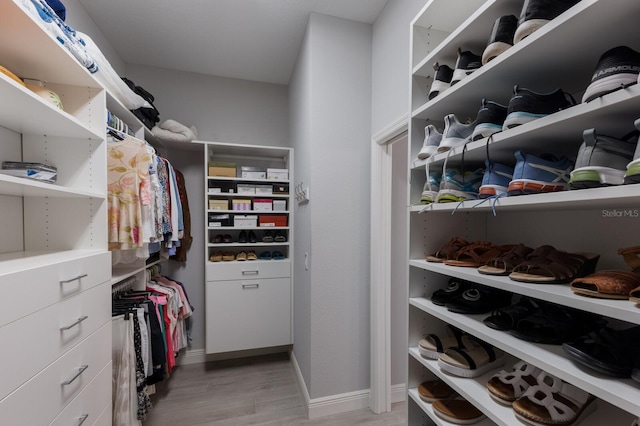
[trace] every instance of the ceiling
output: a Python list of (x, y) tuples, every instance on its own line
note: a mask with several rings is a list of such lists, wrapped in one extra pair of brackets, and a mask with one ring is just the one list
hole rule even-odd
[(138, 64), (212, 75), (279, 84), (288, 84), (303, 38), (309, 15), (314, 12), (372, 24), (389, 0), (189, 0), (185, 1), (167, 0), (78, 0), (125, 63)]

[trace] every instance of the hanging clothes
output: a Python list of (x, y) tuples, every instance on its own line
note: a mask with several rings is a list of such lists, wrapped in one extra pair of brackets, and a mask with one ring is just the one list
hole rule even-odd
[(176, 248), (176, 252), (174, 256), (170, 257), (170, 259), (180, 262), (187, 262), (187, 251), (190, 249), (193, 239), (191, 235), (191, 222), (189, 206), (184, 176), (179, 170), (174, 169), (180, 201), (182, 209), (183, 223), (183, 235), (180, 241), (180, 245)]

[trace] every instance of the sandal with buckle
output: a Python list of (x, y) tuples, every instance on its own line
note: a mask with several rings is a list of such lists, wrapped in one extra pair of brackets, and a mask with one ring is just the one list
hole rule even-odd
[(447, 334), (443, 336), (439, 336), (436, 334), (429, 334), (419, 341), (418, 348), (420, 353), (424, 358), (437, 359), (447, 348), (457, 346), (464, 347), (462, 340), (463, 332), (451, 325), (447, 324)]
[(445, 304), (454, 298), (460, 295), (472, 285), (470, 282), (453, 277), (449, 279), (447, 287), (444, 289), (439, 289), (434, 292), (431, 297), (431, 301), (436, 305), (441, 306), (445, 306)]
[(537, 379), (538, 384), (529, 388), (522, 397), (515, 401), (512, 405), (516, 417), (525, 423), (540, 426), (565, 426), (574, 424), (594, 410), (596, 405), (595, 398), (587, 392), (546, 373), (542, 372)]
[(446, 308), (452, 312), (466, 314), (482, 314), (487, 313), (499, 308), (509, 305), (511, 301), (512, 294), (503, 290), (487, 287), (480, 285), (473, 285), (460, 295), (453, 298), (445, 304)]
[(523, 361), (520, 361), (513, 366), (511, 371), (502, 370), (490, 378), (487, 385), (490, 395), (496, 402), (506, 405), (510, 405), (519, 398), (532, 386), (537, 385), (537, 378), (542, 371), (534, 366)]
[(445, 261), (444, 264), (449, 266), (479, 268), (491, 260), (503, 254), (514, 247), (512, 245), (504, 246), (499, 246), (487, 241), (477, 241), (459, 250), (456, 255), (455, 259)]
[(491, 328), (502, 331), (508, 331), (514, 329), (520, 320), (524, 319), (538, 311), (540, 308), (539, 302), (527, 297), (522, 297), (518, 302), (513, 305), (494, 310), (491, 315), (483, 320), (484, 324)]
[(433, 254), (425, 257), (425, 261), (432, 262), (441, 263), (446, 260), (450, 260), (454, 259), (458, 251), (462, 248), (470, 244), (470, 243), (463, 239), (458, 237), (454, 237), (442, 248)]
[(516, 266), (524, 262), (526, 257), (534, 250), (522, 244), (518, 244), (510, 250), (487, 262), (478, 268), (478, 272), (486, 275), (505, 276), (510, 274)]
[(577, 278), (593, 273), (600, 255), (593, 253), (570, 253), (557, 250), (551, 246), (546, 245), (537, 248), (527, 256), (526, 261), (516, 266), (509, 275), (509, 278), (515, 281), (530, 283), (548, 284), (557, 283), (567, 283)]
[(504, 364), (505, 357), (503, 352), (487, 343), (469, 335), (463, 336), (464, 347), (452, 347), (446, 350), (438, 359), (438, 364), (441, 370), (459, 377), (471, 378), (479, 376)]

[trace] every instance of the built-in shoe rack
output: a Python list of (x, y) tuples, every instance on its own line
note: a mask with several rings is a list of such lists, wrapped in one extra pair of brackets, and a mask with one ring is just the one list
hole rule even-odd
[[(597, 397), (597, 410), (583, 420), (582, 425), (629, 424), (640, 415), (640, 384), (628, 379), (615, 379), (594, 373), (573, 363), (559, 346), (533, 344), (485, 326), (482, 321), (489, 314), (471, 316), (453, 313), (430, 302), (429, 298), (436, 289), (444, 288), (449, 278), (453, 276), (491, 287), (596, 313), (621, 325), (640, 325), (640, 307), (629, 301), (587, 298), (573, 294), (567, 284), (546, 285), (517, 283), (507, 278), (481, 275), (475, 269), (454, 267), (424, 261), (425, 255), (434, 253), (455, 236), (469, 240), (487, 240), (497, 244), (523, 243), (531, 247), (547, 244), (568, 252), (595, 252), (601, 255), (597, 269), (628, 269), (617, 252), (618, 248), (640, 245), (640, 186), (630, 185), (501, 198), (497, 200), (425, 205), (420, 204), (427, 160), (431, 171), (441, 169), (448, 154), (448, 167), (460, 165), (463, 155), (461, 148), (420, 161), (416, 157), (423, 144), (425, 126), (432, 123), (442, 130), (444, 116), (453, 113), (461, 120), (475, 118), (483, 98), (507, 105), (515, 84), (544, 94), (560, 87), (579, 101), (590, 80), (600, 55), (612, 47), (624, 45), (640, 51), (640, 38), (635, 30), (640, 3), (609, 0), (583, 0), (455, 85), (429, 101), (428, 94), (434, 75), (433, 63), (455, 65), (459, 48), (481, 55), (486, 46), (495, 20), (504, 15), (520, 16), (523, 0), (430, 0), (411, 23), (411, 88), (409, 136), (410, 187), (408, 192), (410, 229), (409, 240), (408, 425), (450, 424), (435, 416), (430, 405), (419, 398), (416, 387), (423, 381), (440, 378), (487, 415), (482, 424), (519, 425), (511, 408), (500, 405), (489, 397), (486, 382), (497, 370), (470, 380), (441, 373), (436, 361), (421, 358), (417, 347), (419, 339), (430, 333), (443, 333), (447, 324), (451, 324), (506, 352), (510, 356), (503, 368), (509, 369), (519, 358), (588, 392)], [(584, 128), (595, 128), (598, 133), (619, 137), (635, 129), (632, 122), (640, 116), (640, 86), (634, 85), (586, 103), (581, 103), (548, 116), (494, 135), (489, 147), (492, 161), (515, 164), (514, 152), (520, 149), (535, 154), (548, 152), (576, 159)], [(481, 167), (486, 159), (487, 138), (468, 143), (464, 155), (465, 171)]]

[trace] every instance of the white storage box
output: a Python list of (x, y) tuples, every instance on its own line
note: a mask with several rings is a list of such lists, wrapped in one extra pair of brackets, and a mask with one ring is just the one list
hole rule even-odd
[(244, 166), (242, 166), (241, 169), (241, 177), (247, 179), (265, 179), (266, 177), (266, 173), (264, 168)]
[(288, 169), (283, 169), (267, 168), (267, 179), (272, 180), (287, 180), (289, 179), (288, 174)]
[(273, 200), (273, 210), (276, 211), (286, 211), (286, 200)]
[(234, 218), (234, 226), (237, 227), (257, 227), (257, 220), (258, 216), (254, 215), (235, 215)]
[(238, 184), (237, 187), (237, 193), (240, 195), (252, 195), (256, 194), (256, 187), (255, 185), (243, 184)]
[(254, 199), (253, 202), (253, 210), (256, 211), (272, 211), (273, 209), (272, 205), (273, 207), (272, 201), (274, 200), (268, 199)]
[(271, 185), (255, 185), (255, 194), (258, 195), (272, 195), (273, 191), (273, 186)]

